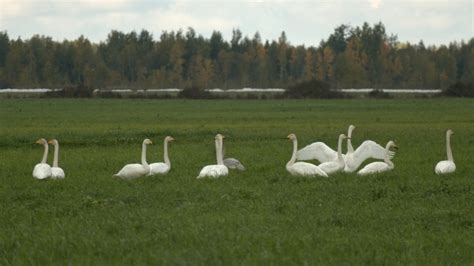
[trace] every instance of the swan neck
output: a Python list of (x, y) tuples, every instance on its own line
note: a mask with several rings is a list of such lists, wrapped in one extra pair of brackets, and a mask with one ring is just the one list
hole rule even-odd
[(59, 144), (55, 144), (54, 147), (54, 152), (53, 167), (58, 167), (59, 153)]
[(446, 145), (447, 153), (447, 157), (449, 161), (453, 161), (453, 157), (450, 141), (450, 136), (448, 133), (446, 136)]
[(384, 162), (390, 166), (392, 169), (394, 166), (394, 165), (392, 161), (390, 160), (389, 151), (390, 146), (391, 145), (387, 144), (385, 149), (385, 153)]
[(47, 158), (49, 147), (47, 143), (45, 143), (44, 145), (43, 143), (44, 149), (44, 151), (41, 163), (46, 163), (47, 159)]
[(223, 165), (223, 149), (222, 151), (223, 145), (223, 141), (221, 138), (220, 140), (216, 140), (216, 150), (217, 164), (219, 165)]
[(293, 140), (293, 150), (292, 155), (290, 160), (287, 164), (287, 166), (290, 166), (294, 164), (296, 160), (297, 146), (298, 146), (297, 143), (297, 139), (293, 139), (292, 142)]
[(338, 142), (338, 148), (337, 152), (338, 160), (341, 164), (342, 162), (343, 164), (344, 160), (342, 156), (342, 147), (343, 137), (339, 137)]
[(168, 141), (165, 140), (164, 143), (164, 163), (169, 166), (171, 166), (170, 159), (169, 161), (168, 148)]
[(142, 145), (142, 149), (141, 160), (142, 165), (148, 165), (146, 158), (146, 156), (147, 144), (143, 143)]
[(347, 153), (352, 153), (354, 152), (354, 148), (353, 148), (351, 140), (353, 128), (352, 130), (351, 126), (348, 130), (347, 141)]

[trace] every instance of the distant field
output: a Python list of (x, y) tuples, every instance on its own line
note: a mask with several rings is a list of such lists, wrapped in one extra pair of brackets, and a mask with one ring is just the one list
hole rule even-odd
[[(375, 264), (474, 265), (474, 253), (474, 99), (439, 99), (427, 100), (366, 100), (236, 101), (59, 99), (47, 100), (0, 100), (0, 265), (37, 264), (41, 265), (178, 264), (208, 265), (213, 264), (333, 264)], [(352, 140), (356, 146), (368, 138), (383, 144), (393, 139), (400, 147), (394, 160), (395, 169), (387, 174), (365, 177), (342, 173), (328, 178), (299, 178), (290, 176), (285, 169), (292, 148), (285, 137), (290, 133), (296, 133), (301, 147), (319, 139), (335, 147), (339, 133), (345, 133), (350, 123), (356, 125)], [(167, 134), (177, 138), (170, 148), (172, 170), (168, 175), (123, 182), (111, 176), (126, 163), (139, 162), (141, 141), (147, 137), (154, 142), (148, 153), (148, 162), (162, 161), (162, 141)], [(43, 148), (33, 143), (40, 137), (59, 139), (61, 146), (60, 163), (67, 175), (63, 181), (36, 181), (31, 176), (32, 168), (41, 159)], [(215, 180), (195, 180), (203, 165), (214, 163), (213, 137), (218, 132), (225, 135), (226, 154), (241, 160), (248, 170)], [(455, 132), (452, 143), (458, 171), (451, 176), (436, 176), (433, 171), (436, 162), (445, 158), (445, 131), (448, 127)]]

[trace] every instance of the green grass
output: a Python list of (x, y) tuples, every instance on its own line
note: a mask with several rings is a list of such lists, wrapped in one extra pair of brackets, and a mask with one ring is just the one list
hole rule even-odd
[[(474, 261), (474, 176), (472, 156), (474, 152), (474, 101), (465, 99), (402, 100), (270, 101), (94, 100), (0, 100), (0, 265), (38, 264), (42, 265), (176, 264), (208, 265), (213, 264), (322, 264), (326, 265), (371, 264), (473, 265)], [(285, 137), (292, 132), (297, 135), (301, 146), (320, 139), (335, 148), (339, 133), (345, 133), (349, 124), (357, 125), (352, 138), (355, 147), (368, 138), (383, 144), (393, 139), (400, 147), (394, 160), (395, 169), (389, 173), (366, 177), (340, 173), (329, 178), (299, 178), (290, 176), (285, 169), (292, 147)], [(148, 153), (148, 162), (162, 161), (162, 139), (170, 134), (178, 140), (169, 147), (173, 170), (167, 175), (124, 182), (110, 177), (126, 163), (139, 161), (142, 140), (147, 137), (155, 141)], [(202, 166), (215, 162), (213, 138), (217, 132), (225, 135), (226, 153), (241, 160), (248, 170), (215, 180), (195, 180)], [(60, 164), (66, 172), (66, 180), (37, 181), (31, 177), (32, 168), (42, 157), (42, 147), (33, 143), (40, 137), (59, 139), (61, 145)], [(435, 176), (433, 169), (437, 161), (445, 158), (445, 131), (448, 127), (455, 131), (452, 141), (458, 172), (448, 176)]]

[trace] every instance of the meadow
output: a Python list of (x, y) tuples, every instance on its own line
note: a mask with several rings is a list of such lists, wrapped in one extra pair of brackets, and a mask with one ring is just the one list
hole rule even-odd
[[(474, 265), (474, 249), (474, 101), (470, 99), (438, 99), (425, 100), (280, 100), (253, 101), (223, 100), (162, 100), (50, 99), (0, 100), (0, 265), (38, 264), (43, 265), (128, 265), (132, 264), (223, 265), (249, 264), (292, 265), (314, 264), (337, 265), (400, 265)], [(320, 139), (335, 148), (338, 134), (345, 133), (350, 124), (356, 125), (352, 140), (355, 147), (368, 138), (384, 145), (391, 139), (400, 147), (394, 159), (395, 169), (387, 173), (365, 177), (342, 173), (326, 178), (304, 178), (291, 176), (284, 170), (293, 148), (286, 138), (289, 133), (296, 133), (300, 147)], [(125, 181), (111, 177), (126, 163), (139, 162), (142, 139), (149, 138), (154, 142), (148, 149), (148, 162), (162, 161), (162, 141), (167, 134), (177, 139), (170, 146), (171, 170), (168, 175)], [(31, 175), (33, 166), (41, 160), (43, 149), (34, 142), (41, 137), (60, 140), (60, 165), (66, 172), (66, 180), (35, 181)], [(226, 155), (238, 158), (248, 169), (244, 172), (231, 172), (229, 176), (214, 180), (196, 180), (202, 166), (215, 162), (214, 137), (217, 132), (225, 135)], [(453, 129), (452, 143), (457, 172), (447, 176), (436, 176), (433, 171), (435, 163), (446, 158), (445, 130), (449, 128)], [(53, 154), (50, 148), (49, 163)]]

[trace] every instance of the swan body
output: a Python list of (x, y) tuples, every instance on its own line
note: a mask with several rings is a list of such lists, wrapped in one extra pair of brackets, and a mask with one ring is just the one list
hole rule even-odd
[(333, 161), (320, 163), (322, 164), (318, 165), (318, 167), (322, 170), (328, 175), (333, 173), (338, 172), (343, 170), (345, 166), (345, 162), (343, 157), (342, 154), (342, 144), (343, 140), (347, 138), (345, 134), (340, 134), (338, 140), (338, 144), (337, 159)]
[(384, 172), (392, 170), (394, 166), (393, 162), (391, 162), (390, 157), (389, 150), (391, 147), (398, 148), (394, 142), (393, 141), (389, 141), (386, 146), (385, 151), (386, 149), (386, 154), (384, 160), (384, 162), (373, 162), (367, 165), (360, 170), (357, 174), (362, 176)]
[(448, 129), (446, 133), (446, 142), (447, 156), (448, 160), (444, 160), (437, 163), (435, 167), (435, 173), (439, 175), (440, 174), (446, 174), (455, 172), (456, 168), (456, 166), (453, 159), (452, 151), (450, 141), (450, 136), (454, 134), (452, 130)]
[(234, 158), (225, 158), (223, 161), (224, 165), (229, 169), (236, 169), (240, 171), (245, 171), (245, 168), (242, 163), (238, 160)]
[(328, 177), (328, 175), (322, 170), (317, 166), (313, 164), (305, 162), (296, 162), (297, 152), (297, 140), (296, 135), (292, 133), (286, 137), (293, 142), (293, 151), (292, 156), (290, 160), (286, 165), (286, 168), (288, 172), (292, 175), (297, 176), (305, 176), (312, 177), (319, 176)]
[(34, 169), (32, 174), (34, 178), (39, 179), (45, 179), (51, 177), (52, 173), (50, 165), (46, 163), (48, 152), (48, 145), (47, 141), (43, 138), (36, 141), (36, 143), (44, 146), (44, 152), (43, 157), (41, 162), (35, 165)]
[(168, 143), (175, 140), (172, 136), (166, 136), (164, 142), (164, 162), (153, 163), (149, 165), (150, 169), (149, 175), (163, 174), (167, 174), (171, 168), (171, 163), (168, 154)]
[(220, 134), (217, 134), (215, 138), (215, 142), (216, 154), (217, 164), (215, 165), (208, 165), (202, 168), (198, 176), (197, 177), (198, 179), (207, 177), (212, 178), (217, 178), (221, 176), (227, 176), (228, 174), (228, 168), (224, 165), (223, 158), (223, 149), (222, 151), (223, 143), (223, 138), (225, 137)]
[[(229, 169), (236, 169), (240, 171), (245, 171), (245, 167), (243, 165), (238, 159), (234, 158), (226, 158), (224, 159), (223, 160), (223, 164)], [(225, 157), (225, 148), (223, 145), (222, 150), (223, 157)]]
[(142, 149), (141, 164), (136, 163), (134, 164), (129, 164), (125, 165), (117, 174), (113, 175), (122, 179), (133, 179), (147, 175), (150, 173), (150, 167), (147, 162), (146, 159), (146, 149), (147, 145), (152, 144), (151, 140), (147, 139), (145, 139), (142, 145)]
[[(382, 146), (371, 140), (366, 140), (354, 151), (351, 141), (352, 133), (356, 126), (350, 125), (348, 131), (347, 140), (347, 153), (342, 155), (345, 164), (344, 171), (347, 172), (353, 172), (357, 170), (364, 161), (370, 158), (377, 159), (384, 159), (385, 155), (385, 150)], [(297, 152), (297, 160), (311, 160), (316, 159), (322, 163), (336, 161), (338, 160), (338, 153), (323, 142), (316, 142), (306, 146)], [(389, 151), (390, 158), (394, 158), (395, 152)]]
[(58, 163), (59, 157), (59, 142), (55, 139), (51, 139), (53, 140), (48, 141), (48, 143), (53, 145), (54, 147), (54, 152), (53, 165), (51, 168), (52, 175), (51, 176), (52, 179), (63, 179), (65, 178), (65, 174), (63, 169), (59, 167)]

